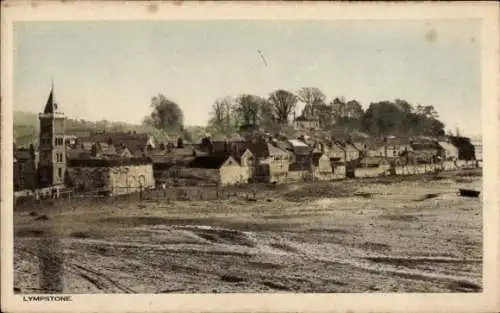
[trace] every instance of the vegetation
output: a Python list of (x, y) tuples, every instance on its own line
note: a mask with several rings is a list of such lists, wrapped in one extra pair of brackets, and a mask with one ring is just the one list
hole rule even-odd
[[(246, 94), (218, 99), (214, 102), (207, 126), (184, 127), (184, 113), (179, 104), (160, 94), (151, 99), (151, 113), (145, 117), (140, 125), (103, 120), (94, 122), (81, 119), (68, 119), (66, 128), (70, 131), (87, 131), (102, 130), (112, 132), (123, 132), (132, 131), (149, 133), (158, 138), (182, 138), (186, 141), (197, 142), (208, 133), (214, 136), (230, 136), (244, 129), (257, 129), (287, 135), (293, 134), (292, 121), (299, 103), (304, 105), (301, 116), (316, 116), (323, 131), (363, 132), (373, 136), (390, 135), (400, 136), (417, 135), (439, 136), (444, 134), (444, 125), (439, 119), (439, 115), (433, 106), (413, 105), (404, 100), (371, 102), (365, 111), (360, 103), (354, 99), (348, 100), (338, 96), (328, 103), (325, 95), (320, 89), (313, 87), (304, 87), (295, 92), (279, 89), (271, 92), (267, 98)], [(38, 127), (38, 114), (24, 112), (14, 112), (14, 136), (19, 147), (37, 141)]]

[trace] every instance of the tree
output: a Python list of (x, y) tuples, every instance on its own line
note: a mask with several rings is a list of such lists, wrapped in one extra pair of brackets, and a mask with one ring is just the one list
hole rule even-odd
[(370, 104), (362, 119), (363, 129), (373, 135), (409, 135), (416, 134), (432, 136), (439, 136), (444, 135), (444, 124), (438, 120), (438, 114), (433, 106), (426, 106), (418, 105), (414, 110), (411, 104), (403, 100), (396, 99), (394, 102), (388, 101), (383, 101)]
[(313, 107), (316, 105), (324, 104), (326, 100), (326, 96), (324, 94), (320, 89), (313, 87), (303, 87), (297, 91), (297, 96), (299, 101), (303, 103), (307, 106)]
[(360, 103), (356, 100), (351, 100), (346, 103), (345, 102), (344, 113), (348, 119), (360, 119), (363, 115), (364, 112), (362, 107)]
[(153, 110), (150, 115), (143, 120), (143, 122), (149, 124), (155, 128), (170, 131), (183, 131), (184, 116), (182, 111), (178, 104), (173, 101), (166, 98), (162, 93), (157, 96), (152, 98), (151, 102), (151, 106)]
[(346, 105), (345, 100), (342, 96), (342, 98), (337, 97), (333, 99), (330, 105), (332, 109), (332, 114), (336, 120), (338, 120), (342, 117), (345, 106)]
[(214, 133), (225, 134), (229, 134), (233, 132), (237, 127), (237, 118), (235, 115), (235, 106), (234, 101), (229, 97), (218, 99), (214, 102), (212, 108), (211, 117), (209, 121), (209, 127), (210, 131)]
[(275, 91), (270, 94), (268, 100), (272, 117), (277, 123), (282, 124), (288, 124), (288, 118), (292, 112), (294, 112), (296, 107), (297, 101), (297, 97), (292, 93), (288, 91), (280, 89)]
[(240, 120), (244, 126), (256, 126), (261, 118), (261, 108), (263, 103), (265, 103), (265, 100), (255, 95), (243, 94), (238, 97), (236, 103), (235, 107), (235, 111), (237, 114)]

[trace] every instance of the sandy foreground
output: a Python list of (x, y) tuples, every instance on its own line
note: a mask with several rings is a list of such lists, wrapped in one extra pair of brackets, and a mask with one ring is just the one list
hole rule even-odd
[(390, 179), (290, 185), (259, 193), (254, 200), (236, 195), (227, 200), (207, 201), (123, 200), (104, 204), (96, 200), (93, 205), (74, 202), (59, 208), (31, 209), (15, 211), (14, 278), (15, 291), (22, 293), (52, 293), (45, 286), (67, 293), (163, 293), (292, 292), (330, 293), (335, 292), (479, 292), (482, 287), (482, 199), (457, 196), (459, 186), (481, 186), (481, 176), (448, 174), (437, 177), (423, 177), (416, 179)]

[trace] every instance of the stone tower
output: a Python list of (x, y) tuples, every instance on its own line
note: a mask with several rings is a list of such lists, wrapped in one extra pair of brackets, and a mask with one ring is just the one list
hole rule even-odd
[(59, 186), (63, 186), (66, 170), (66, 157), (65, 134), (65, 117), (63, 113), (58, 111), (58, 106), (55, 100), (53, 84), (44, 109), (39, 115), (40, 126), (39, 145), (39, 183), (40, 187)]

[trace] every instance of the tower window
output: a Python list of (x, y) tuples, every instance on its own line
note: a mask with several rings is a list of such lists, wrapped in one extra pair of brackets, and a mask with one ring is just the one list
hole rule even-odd
[(58, 177), (61, 178), (62, 178), (62, 168), (58, 168)]

